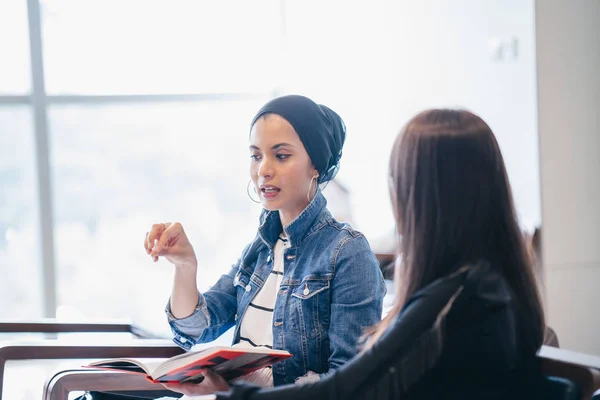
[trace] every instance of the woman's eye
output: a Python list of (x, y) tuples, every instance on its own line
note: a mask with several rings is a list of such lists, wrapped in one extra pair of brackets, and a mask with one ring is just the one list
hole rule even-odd
[(291, 156), (288, 154), (279, 154), (275, 156), (280, 160), (284, 160)]
[(259, 160), (260, 158), (260, 156), (255, 154), (251, 154), (253, 155), (250, 155), (250, 158), (255, 161)]

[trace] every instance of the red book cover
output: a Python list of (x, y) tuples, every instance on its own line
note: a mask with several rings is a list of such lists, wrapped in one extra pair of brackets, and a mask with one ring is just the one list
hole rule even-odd
[(199, 351), (188, 352), (168, 359), (160, 363), (146, 364), (139, 360), (129, 359), (111, 359), (94, 362), (84, 367), (128, 372), (145, 375), (150, 381), (155, 382), (199, 383), (203, 380), (202, 369), (208, 368), (220, 375), (227, 381), (271, 365), (292, 356), (289, 352), (282, 350), (275, 350), (264, 347), (251, 348), (219, 346)]

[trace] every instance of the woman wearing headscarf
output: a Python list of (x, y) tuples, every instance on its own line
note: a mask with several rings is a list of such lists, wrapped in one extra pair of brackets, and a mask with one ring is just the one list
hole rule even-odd
[[(156, 261), (163, 256), (175, 266), (174, 286), (166, 310), (176, 343), (188, 350), (195, 344), (213, 341), (234, 325), (234, 346), (265, 346), (288, 351), (294, 356), (243, 378), (267, 386), (318, 380), (325, 373), (342, 365), (356, 354), (358, 341), (366, 328), (380, 322), (385, 285), (375, 257), (365, 237), (350, 226), (336, 221), (327, 209), (320, 185), (333, 179), (338, 170), (346, 133), (344, 122), (334, 111), (303, 96), (291, 95), (274, 99), (263, 106), (252, 120), (249, 140), (250, 168), (249, 196), (254, 191), (263, 207), (256, 237), (242, 252), (241, 256), (228, 273), (222, 276), (213, 287), (204, 293), (199, 293), (196, 283), (197, 262), (193, 247), (180, 223), (159, 223), (152, 226), (144, 241), (146, 252)], [(201, 384), (167, 385), (169, 389), (192, 395), (210, 393), (225, 389), (222, 384), (215, 386), (208, 378)]]

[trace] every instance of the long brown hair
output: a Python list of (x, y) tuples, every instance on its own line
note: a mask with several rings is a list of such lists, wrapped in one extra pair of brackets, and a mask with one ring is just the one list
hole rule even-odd
[(467, 111), (441, 109), (424, 111), (410, 120), (398, 136), (394, 144), (389, 164), (391, 200), (400, 241), (398, 251), (400, 261), (395, 271), (396, 302), (384, 320), (368, 332), (367, 348), (376, 341), (400, 312), (404, 304), (415, 292), (463, 265), (485, 259), (505, 277), (513, 296), (518, 314), (522, 351), (535, 353), (542, 343), (544, 327), (544, 316), (536, 284), (516, 216), (509, 181), (500, 149), (492, 131), (481, 118)]

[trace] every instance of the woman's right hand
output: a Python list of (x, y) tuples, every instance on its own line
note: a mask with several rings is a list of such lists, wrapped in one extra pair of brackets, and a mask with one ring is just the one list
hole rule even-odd
[[(189, 396), (193, 396), (192, 400), (196, 399), (196, 396), (202, 396), (220, 391), (226, 391), (230, 390), (230, 386), (228, 384), (220, 375), (209, 369), (202, 369), (197, 372), (204, 374), (204, 380), (199, 384), (193, 384), (189, 383), (185, 384), (171, 383), (166, 383), (162, 385), (168, 389)], [(203, 399), (207, 397), (199, 397)], [(216, 397), (211, 398), (215, 399)]]
[(144, 243), (145, 250), (152, 258), (156, 262), (161, 256), (165, 257), (168, 261), (176, 266), (197, 267), (197, 259), (193, 248), (182, 226), (179, 222), (172, 223), (171, 222), (153, 224), (151, 231), (146, 233), (146, 237)]

